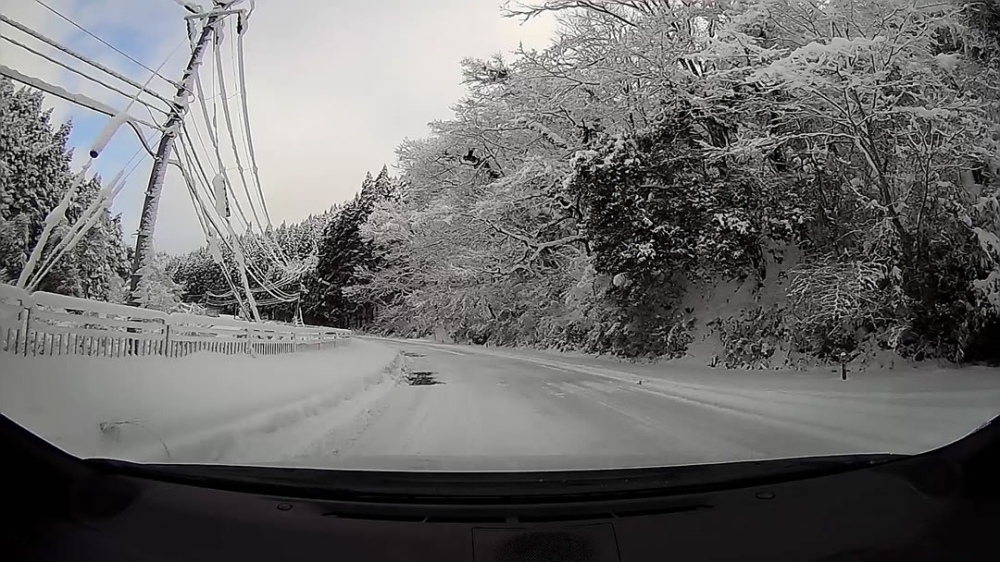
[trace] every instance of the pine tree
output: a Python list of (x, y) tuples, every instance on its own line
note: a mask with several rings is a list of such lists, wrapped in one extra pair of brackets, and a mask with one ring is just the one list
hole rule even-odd
[(168, 257), (163, 254), (155, 254), (149, 258), (144, 266), (139, 270), (142, 276), (139, 284), (133, 294), (140, 307), (166, 312), (175, 312), (181, 304), (181, 298), (184, 292), (184, 287), (173, 281), (168, 271)]
[(71, 123), (62, 124), (54, 132), (50, 123), (51, 111), (42, 108), (43, 98), (41, 93), (24, 88), (16, 90), (9, 79), (1, 78), (0, 83), (0, 217), (9, 220), (24, 214), (33, 225), (39, 225), (51, 208), (55, 206), (70, 184), (70, 162), (72, 153), (65, 148), (71, 129)]
[[(50, 122), (51, 110), (43, 110), (43, 94), (24, 88), (16, 90), (10, 80), (0, 78), (0, 237), (0, 270), (6, 282), (17, 278), (41, 232), (46, 215), (61, 199), (73, 180), (70, 164), (73, 155), (66, 145), (72, 126), (67, 122), (54, 130)], [(38, 289), (87, 298), (105, 300), (109, 298), (113, 286), (127, 275), (127, 252), (122, 237), (120, 218), (105, 211), (99, 220), (74, 249), (63, 257), (39, 284)], [(50, 240), (46, 252), (51, 251), (72, 223), (77, 220), (101, 189), (99, 177), (83, 182), (66, 215), (66, 219)]]
[(374, 319), (374, 309), (373, 304), (360, 299), (355, 295), (345, 295), (345, 289), (367, 282), (359, 274), (359, 268), (377, 268), (378, 253), (372, 242), (361, 237), (360, 228), (367, 220), (377, 202), (392, 196), (394, 182), (389, 175), (387, 167), (383, 166), (376, 179), (368, 172), (358, 194), (341, 208), (328, 224), (324, 232), (319, 247), (316, 271), (307, 281), (307, 291), (303, 304), (303, 313), (307, 322), (346, 327), (360, 327)]

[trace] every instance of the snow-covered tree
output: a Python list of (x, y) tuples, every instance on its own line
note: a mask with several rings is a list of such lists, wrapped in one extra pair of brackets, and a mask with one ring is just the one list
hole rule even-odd
[[(267, 240), (262, 240), (261, 234), (245, 233), (236, 239), (253, 271), (269, 287), (279, 283), (283, 292), (293, 294), (301, 289), (296, 279), (288, 280), (289, 272), (303, 270), (302, 282), (313, 275), (322, 236), (327, 224), (339, 213), (340, 205), (333, 205), (330, 209), (293, 224), (283, 223), (267, 234)], [(182, 299), (188, 304), (201, 304), (217, 310), (239, 313), (238, 299), (244, 299), (241, 289), (234, 298), (227, 276), (235, 283), (239, 284), (239, 267), (230, 247), (220, 243), (221, 264), (214, 259), (210, 250), (205, 247), (171, 258), (168, 268), (174, 281), (187, 289)], [(267, 318), (289, 321), (296, 315), (297, 303), (275, 300), (254, 276), (249, 279), (251, 289), (257, 297), (259, 310)], [(289, 266), (277, 262), (273, 255), (279, 253), (289, 262)]]
[(72, 155), (65, 149), (71, 128), (69, 123), (63, 124), (54, 130), (50, 122), (51, 110), (42, 109), (43, 97), (40, 93), (24, 88), (16, 89), (9, 79), (0, 77), (0, 216), (7, 220), (24, 214), (33, 225), (39, 225), (50, 209), (57, 205), (62, 195), (69, 188), (70, 178), (69, 162)]
[[(809, 283), (805, 276), (827, 272), (885, 272), (876, 289), (893, 298), (860, 300), (859, 305), (883, 308), (858, 312), (859, 326), (835, 345), (852, 349), (869, 336), (918, 356), (941, 354), (956, 358), (991, 331), (1000, 297), (996, 203), (997, 103), (997, 42), (988, 25), (1000, 10), (920, 0), (800, 2), (796, 0), (677, 2), (543, 0), (536, 3), (507, 5), (508, 15), (523, 17), (558, 11), (561, 27), (551, 48), (461, 63), (468, 90), (451, 119), (433, 123), (429, 138), (405, 141), (398, 150), (402, 189), (399, 200), (378, 204), (360, 230), (365, 238), (386, 248), (381, 268), (361, 271), (368, 283), (356, 289), (385, 304), (376, 323), (386, 330), (425, 334), (445, 329), (454, 337), (477, 341), (577, 346), (629, 354), (672, 353), (679, 349), (677, 306), (694, 281), (734, 277), (765, 285), (768, 263), (782, 260), (780, 250), (792, 245), (804, 257), (796, 286), (831, 287), (832, 283)], [(833, 333), (813, 327), (800, 333)]]
[[(4, 280), (16, 280), (42, 230), (43, 221), (50, 210), (57, 205), (71, 185), (70, 163), (73, 153), (65, 147), (72, 126), (68, 122), (54, 130), (50, 122), (51, 111), (43, 109), (43, 95), (27, 88), (15, 89), (11, 81), (4, 78), (0, 80), (0, 221), (4, 239), (0, 246), (0, 267), (4, 272)], [(127, 274), (126, 250), (123, 241), (119, 218), (104, 210), (94, 226), (76, 246), (61, 259), (38, 285), (38, 289), (87, 298), (107, 300), (112, 284)], [(72, 222), (78, 219), (101, 189), (99, 177), (84, 181), (66, 212), (65, 220), (55, 231), (48, 244), (47, 253), (57, 244)]]
[[(731, 19), (705, 56), (713, 62), (743, 55), (744, 63), (708, 76), (709, 81), (732, 89), (752, 85), (733, 105), (742, 118), (731, 143), (716, 150), (719, 160), (766, 177), (810, 201), (812, 218), (806, 242), (822, 261), (864, 259), (889, 275), (883, 282), (903, 289), (905, 311), (890, 323), (905, 326), (904, 337), (918, 355), (943, 353), (959, 359), (978, 326), (1000, 312), (988, 299), (996, 290), (997, 254), (991, 243), (998, 231), (989, 209), (996, 196), (999, 163), (997, 67), (984, 63), (980, 55), (989, 44), (970, 24), (969, 6), (919, 0), (799, 2), (792, 0), (767, 0)], [(898, 328), (894, 326), (866, 326), (871, 330)]]
[(381, 258), (375, 244), (362, 238), (359, 229), (379, 202), (386, 201), (394, 197), (395, 183), (384, 166), (374, 179), (369, 172), (365, 179), (358, 194), (350, 201), (344, 204), (326, 226), (319, 244), (315, 272), (306, 279), (306, 293), (303, 299), (303, 316), (308, 321), (330, 325), (358, 328), (374, 319), (374, 303), (359, 293), (347, 295), (344, 289), (366, 282), (358, 275), (361, 268), (373, 269), (378, 267)]
[(183, 286), (172, 280), (168, 267), (169, 257), (161, 253), (156, 253), (148, 258), (146, 263), (140, 269), (141, 279), (133, 294), (135, 301), (140, 307), (167, 312), (173, 312), (177, 311), (182, 302), (182, 297), (185, 291)]

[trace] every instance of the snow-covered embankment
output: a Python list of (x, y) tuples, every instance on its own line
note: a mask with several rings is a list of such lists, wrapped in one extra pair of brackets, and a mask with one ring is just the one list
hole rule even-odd
[(392, 376), (400, 361), (396, 350), (377, 342), (354, 340), (333, 350), (261, 357), (201, 353), (182, 358), (153, 357), (113, 359), (62, 356), (25, 358), (0, 354), (0, 412), (68, 452), (83, 457), (111, 457), (146, 462), (216, 462), (266, 434), (287, 430), (319, 414), (324, 414), (381, 384), (393, 384)]

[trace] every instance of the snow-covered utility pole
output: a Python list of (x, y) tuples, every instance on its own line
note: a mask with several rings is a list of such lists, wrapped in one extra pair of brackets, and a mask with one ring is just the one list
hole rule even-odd
[(175, 97), (170, 114), (163, 128), (164, 132), (159, 142), (147, 187), (142, 211), (133, 260), (128, 303), (133, 305), (137, 304), (134, 294), (141, 280), (143, 266), (151, 251), (158, 206), (164, 179), (174, 140), (178, 133), (188, 108), (188, 100), (193, 90), (194, 78), (209, 41), (226, 15), (236, 12), (225, 9), (235, 3), (233, 0), (215, 0), (213, 11), (202, 13), (198, 11), (190, 4), (184, 4), (191, 15), (185, 17), (189, 22), (195, 19), (206, 18), (198, 40), (194, 43), (191, 55)]

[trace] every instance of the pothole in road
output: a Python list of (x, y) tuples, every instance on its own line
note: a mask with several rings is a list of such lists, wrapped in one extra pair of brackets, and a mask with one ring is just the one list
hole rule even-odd
[(431, 371), (414, 371), (406, 374), (406, 382), (413, 386), (423, 386), (443, 384), (441, 381), (437, 380), (434, 376), (435, 373)]
[(425, 357), (425, 354), (416, 353), (412, 352), (404, 351), (400, 353), (405, 357), (411, 357), (418, 358)]

